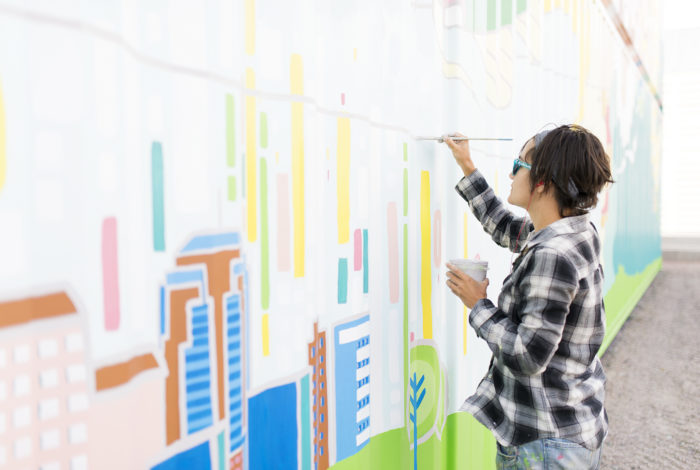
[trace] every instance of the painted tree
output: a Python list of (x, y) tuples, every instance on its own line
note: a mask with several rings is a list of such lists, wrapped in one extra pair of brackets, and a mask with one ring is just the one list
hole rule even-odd
[[(417, 438), (418, 440), (417, 418), (418, 410), (425, 396), (426, 390), (423, 386), (425, 375), (421, 375), (420, 380), (417, 380), (417, 375), (414, 371), (413, 377), (410, 380), (411, 394), (410, 399), (410, 403), (413, 409), (409, 416), (413, 424), (414, 432), (413, 444), (414, 442), (414, 470), (417, 470), (417, 457), (418, 445)], [(418, 395), (419, 391), (421, 395)]]

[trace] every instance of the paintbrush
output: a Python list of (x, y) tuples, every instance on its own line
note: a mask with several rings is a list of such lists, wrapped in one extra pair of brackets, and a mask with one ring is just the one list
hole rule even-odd
[[(470, 141), (474, 140), (487, 141), (512, 141), (512, 138), (488, 138), (466, 137), (449, 137), (454, 141), (462, 141), (466, 140)], [(434, 137), (419, 136), (414, 139), (419, 140), (434, 140), (440, 143), (444, 143), (444, 136)]]

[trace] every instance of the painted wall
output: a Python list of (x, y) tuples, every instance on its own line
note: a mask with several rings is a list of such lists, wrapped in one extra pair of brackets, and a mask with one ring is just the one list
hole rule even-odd
[(658, 29), (652, 21), (625, 32), (620, 20), (658, 11), (658, 2), (420, 0), (375, 2), (139, 1), (90, 2), (1, 0), (0, 13), (0, 466), (55, 468), (251, 468), (492, 468), (496, 441), (470, 415), (455, 412), (488, 368), (489, 351), (468, 327), (466, 310), (443, 284), (446, 259), (478, 256), (491, 262), (489, 297), (496, 298), (511, 256), (493, 244), (453, 189), (460, 174), (445, 146), (413, 138), (459, 130), (473, 136), (512, 137), (514, 142), (475, 142), (471, 149), (477, 164), (499, 196), (507, 197), (511, 164), (524, 141), (548, 123), (580, 123), (597, 133), (611, 156), (617, 183), (604, 193), (592, 217), (602, 234), (609, 343), (660, 266), (659, 173), (662, 106), (655, 88), (661, 75)]

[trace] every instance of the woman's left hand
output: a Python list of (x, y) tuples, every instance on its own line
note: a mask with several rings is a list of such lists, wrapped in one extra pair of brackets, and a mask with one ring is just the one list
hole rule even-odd
[(454, 294), (460, 298), (464, 305), (471, 309), (481, 299), (487, 298), (487, 288), (490, 280), (486, 279), (482, 282), (478, 282), (455, 266), (447, 263), (449, 270), (447, 273), (447, 284)]

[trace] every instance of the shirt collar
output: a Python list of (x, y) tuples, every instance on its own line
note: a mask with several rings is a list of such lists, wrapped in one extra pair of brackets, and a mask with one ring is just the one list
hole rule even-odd
[(545, 242), (557, 236), (574, 233), (579, 233), (587, 230), (589, 223), (589, 214), (582, 214), (584, 215), (565, 217), (553, 223), (538, 231), (530, 232), (526, 242), (526, 247), (528, 248), (540, 243)]

